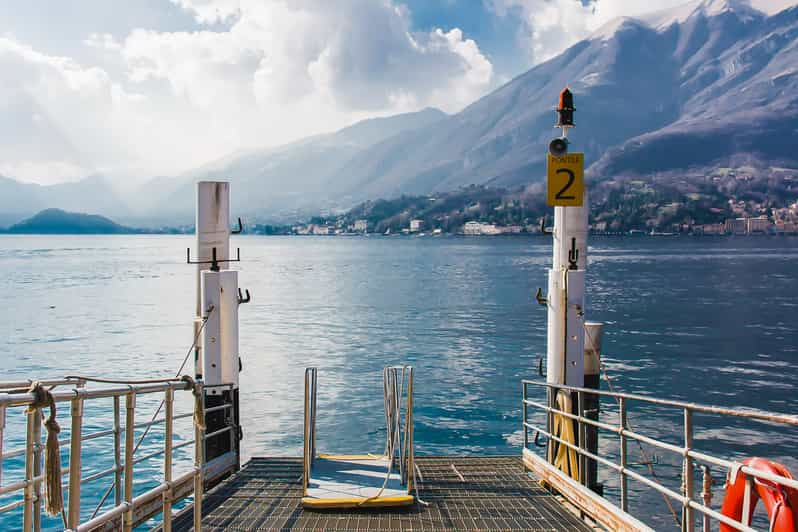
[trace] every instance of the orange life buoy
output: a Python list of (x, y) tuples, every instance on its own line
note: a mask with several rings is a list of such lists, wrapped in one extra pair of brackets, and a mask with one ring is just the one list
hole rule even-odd
[[(749, 514), (743, 519), (743, 504), (746, 486), (746, 474), (739, 472), (727, 480), (726, 491), (721, 511), (722, 514), (735, 520), (750, 525), (755, 506), (758, 500), (762, 499), (768, 514), (771, 525), (770, 530), (776, 532), (798, 532), (796, 525), (798, 521), (798, 491), (764, 479), (754, 478), (750, 498)], [(792, 479), (792, 475), (783, 465), (761, 458), (749, 458), (742, 461), (742, 464), (751, 468)], [(720, 522), (720, 532), (733, 532), (735, 528)]]

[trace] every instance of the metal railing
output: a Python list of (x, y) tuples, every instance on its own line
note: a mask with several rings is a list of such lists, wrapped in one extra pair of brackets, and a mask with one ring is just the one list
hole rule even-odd
[[(784, 488), (798, 490), (798, 480), (752, 468), (735, 461), (717, 457), (695, 449), (693, 414), (697, 413), (747, 419), (784, 426), (798, 427), (798, 416), (747, 409), (734, 409), (656, 398), (640, 395), (569, 386), (537, 381), (523, 380), (523, 404), (524, 449), (529, 450), (529, 430), (534, 431), (578, 454), (580, 458), (580, 470), (584, 471), (582, 464), (590, 460), (607, 467), (618, 474), (620, 493), (620, 509), (627, 512), (629, 502), (628, 480), (632, 479), (681, 504), (682, 508), (681, 530), (692, 532), (695, 528), (696, 512), (701, 513), (704, 531), (710, 530), (710, 520), (719, 521), (736, 530), (755, 531), (749, 524), (732, 519), (711, 508), (709, 488), (711, 484), (709, 466), (721, 467), (728, 472), (740, 472), (746, 475), (746, 503), (742, 514), (745, 521), (749, 509), (748, 503), (754, 482), (768, 481)], [(628, 421), (629, 404), (635, 402), (682, 410), (682, 445), (677, 445), (644, 435), (630, 428)], [(628, 445), (631, 440), (671, 453), (681, 459), (681, 490), (677, 491), (639, 473), (630, 467)], [(618, 463), (584, 449), (584, 436), (587, 425), (617, 435), (619, 448)], [(550, 424), (536, 425), (530, 421), (530, 406), (550, 416), (562, 416), (577, 423), (579, 437), (575, 444), (548, 432)], [(617, 406), (617, 425), (589, 418), (584, 408), (586, 394), (615, 399)], [(528, 393), (529, 386), (547, 389), (547, 396), (563, 391), (576, 397), (575, 406), (576, 413), (565, 411), (550, 405), (530, 399)], [(703, 493), (696, 494), (694, 473), (698, 464), (703, 472)], [(702, 495), (702, 502), (696, 501), (697, 495)]]
[[(68, 530), (87, 531), (109, 527), (128, 531), (161, 513), (164, 531), (170, 530), (173, 504), (195, 493), (193, 511), (196, 525), (200, 525), (203, 484), (207, 479), (208, 471), (203, 454), (205, 440), (215, 434), (204, 435), (204, 385), (189, 379), (167, 379), (161, 382), (128, 384), (89, 389), (83, 379), (70, 378), (37, 381), (56, 405), (70, 403), (70, 436), (57, 441), (69, 448), (58, 451), (69, 457), (67, 466), (59, 471), (69, 479), (61, 484), (66, 494), (62, 513), (63, 527)], [(0, 497), (9, 498), (22, 491), (22, 498), (0, 506), (0, 515), (23, 506), (22, 529), (26, 531), (39, 531), (42, 525), (42, 494), (47, 474), (41, 471), (47, 467), (42, 438), (42, 412), (35, 393), (26, 390), (34, 383), (24, 382), (0, 383)], [(113, 436), (113, 466), (84, 476), (81, 461), (86, 441)], [(105, 497), (100, 500), (91, 517), (82, 523), (81, 486), (107, 477), (113, 477), (107, 495), (113, 490), (114, 496), (112, 508), (103, 509)], [(113, 427), (84, 434), (84, 407), (87, 400), (113, 399)], [(163, 481), (142, 494), (134, 494), (134, 465), (163, 456)], [(26, 417), (26, 435), (24, 448), (5, 451), (3, 447), (7, 415), (22, 408)], [(163, 393), (164, 416), (141, 422), (136, 421), (138, 399), (147, 395), (156, 399)], [(163, 449), (136, 456), (136, 451), (151, 427), (163, 424)], [(24, 478), (3, 485), (4, 461), (25, 455)], [(174, 476), (175, 451), (191, 445), (195, 448), (193, 466), (178, 476)], [(174, 421), (193, 416), (193, 438), (174, 444)], [(175, 414), (175, 393), (185, 393), (191, 396), (193, 408), (190, 413)], [(145, 429), (145, 433), (136, 442), (136, 429)], [(216, 409), (230, 409), (231, 405), (224, 404)], [(57, 389), (65, 386), (74, 386), (70, 389)], [(225, 427), (233, 434), (232, 427)]]

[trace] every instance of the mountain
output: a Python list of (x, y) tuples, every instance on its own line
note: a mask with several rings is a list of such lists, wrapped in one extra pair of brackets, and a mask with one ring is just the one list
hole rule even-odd
[(160, 216), (167, 214), (181, 220), (194, 215), (194, 184), (200, 180), (229, 180), (233, 185), (231, 198), (233, 215), (248, 215), (307, 207), (313, 209), (338, 200), (326, 186), (331, 177), (353, 157), (374, 145), (403, 132), (418, 130), (444, 119), (448, 116), (440, 110), (428, 108), (417, 112), (365, 120), (333, 133), (314, 136), (280, 147), (239, 152), (193, 171), (179, 178), (177, 186), (154, 208), (153, 214)]
[(574, 148), (585, 152), (587, 161), (595, 161), (588, 174), (595, 179), (627, 175), (650, 176), (697, 167), (732, 167), (749, 164), (798, 168), (798, 49), (798, 7), (769, 16), (741, 0), (703, 0), (641, 19), (625, 18), (614, 21), (555, 58), (536, 67), (453, 116), (411, 134), (400, 134), (354, 156), (329, 182), (339, 184), (342, 199), (353, 202), (370, 198), (443, 191), (469, 184), (508, 186), (523, 185), (543, 179), (546, 144), (557, 132), (552, 128), (557, 93), (567, 84), (575, 94), (577, 128), (572, 134)]
[(0, 227), (10, 225), (39, 211), (49, 208), (58, 208), (70, 211), (91, 212), (123, 218), (130, 213), (126, 204), (119, 196), (106, 178), (99, 176), (91, 176), (79, 181), (46, 186), (28, 183), (22, 183), (0, 175)]
[(80, 213), (68, 212), (58, 209), (45, 209), (34, 216), (10, 227), (7, 232), (18, 234), (130, 234), (138, 231), (118, 224), (103, 216)]

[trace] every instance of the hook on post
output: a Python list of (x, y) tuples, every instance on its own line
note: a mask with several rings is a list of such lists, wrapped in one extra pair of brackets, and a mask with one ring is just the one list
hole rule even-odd
[(238, 229), (234, 229), (230, 230), (231, 234), (239, 234), (243, 232), (244, 228), (242, 221), (240, 217), (238, 217), (237, 219), (238, 225)]
[(245, 290), (246, 296), (243, 295), (242, 292), (241, 288), (238, 288), (238, 303), (239, 305), (248, 303), (252, 300), (251, 299), (250, 293), (248, 289)]
[(535, 297), (536, 301), (542, 306), (547, 306), (548, 302), (547, 297), (543, 296), (542, 292), (542, 288), (538, 288)]
[(579, 255), (579, 251), (576, 247), (576, 239), (572, 237), (571, 242), (571, 248), (568, 253), (569, 269), (572, 270), (578, 270), (578, 265), (577, 263)]
[(541, 219), (540, 225), (540, 229), (541, 233), (545, 235), (549, 235), (553, 234), (553, 231), (546, 228), (546, 218), (544, 215)]

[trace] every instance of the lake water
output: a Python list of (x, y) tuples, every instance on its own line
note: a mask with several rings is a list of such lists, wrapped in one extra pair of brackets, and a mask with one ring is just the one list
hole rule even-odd
[[(417, 454), (477, 453), (518, 454), (522, 444), (520, 379), (535, 378), (538, 358), (545, 353), (546, 310), (534, 301), (536, 287), (544, 287), (552, 249), (548, 238), (268, 237), (238, 236), (232, 244), (241, 248), (240, 285), (251, 290), (253, 301), (240, 309), (241, 396), (245, 456), (302, 454), (303, 372), (307, 366), (319, 367), (319, 451), (324, 452), (381, 452), (384, 439), (381, 370), (387, 364), (412, 364), (415, 368), (415, 427)], [(589, 258), (587, 318), (606, 323), (603, 361), (616, 389), (718, 405), (754, 407), (792, 413), (798, 409), (798, 276), (798, 238), (592, 238)], [(194, 268), (185, 264), (185, 250), (194, 240), (185, 236), (0, 236), (0, 353), (2, 380), (50, 377), (73, 373), (124, 378), (173, 376), (191, 343)], [(722, 455), (749, 456), (759, 454), (786, 461), (797, 474), (795, 432), (701, 417), (695, 421), (698, 446)], [(636, 429), (681, 443), (681, 413), (632, 408), (630, 419)], [(637, 491), (631, 508), (660, 528), (673, 525), (662, 499), (631, 484)], [(88, 474), (113, 465), (110, 439), (86, 442), (83, 470)], [(23, 415), (9, 413), (4, 448), (17, 448), (24, 439)], [(657, 474), (678, 489), (678, 462), (662, 455)], [(94, 408), (84, 430), (110, 426), (109, 404)], [(107, 486), (107, 479), (84, 486), (83, 499), (92, 502)], [(6, 460), (4, 484), (13, 480), (24, 462), (19, 458)], [(0, 529), (18, 528), (20, 509), (0, 516)], [(159, 474), (160, 461), (136, 467), (138, 479)], [(615, 476), (602, 470), (609, 498), (618, 494)], [(158, 450), (163, 434), (156, 429), (142, 452)], [(608, 435), (601, 448), (612, 455), (618, 447)], [(67, 405), (58, 410), (61, 425), (69, 428)], [(178, 424), (179, 436), (191, 438), (190, 425)], [(636, 446), (630, 445), (631, 460), (641, 461)], [(606, 404), (606, 419), (613, 420), (612, 404)], [(190, 463), (190, 445), (181, 462)]]

